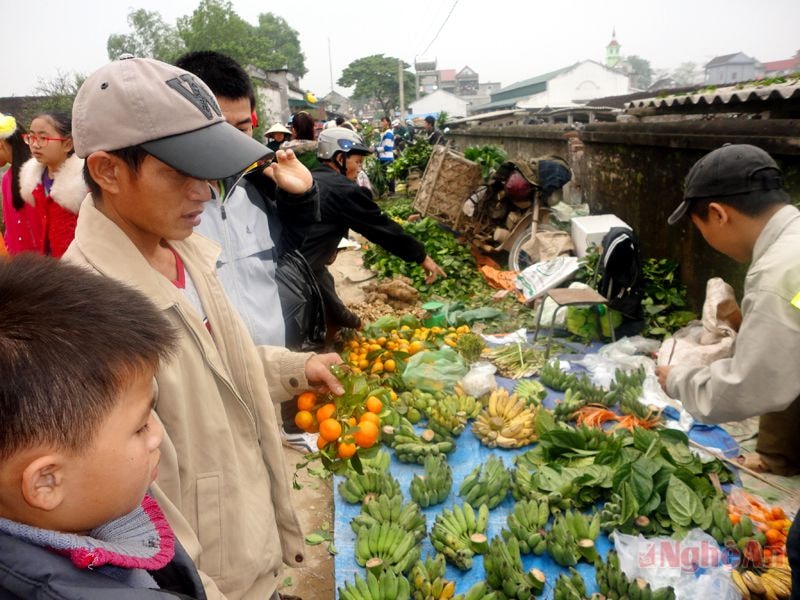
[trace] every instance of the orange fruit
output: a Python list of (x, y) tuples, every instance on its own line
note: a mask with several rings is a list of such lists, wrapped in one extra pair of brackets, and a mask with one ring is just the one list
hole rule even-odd
[(384, 368), (384, 367), (383, 363), (379, 360), (375, 362), (374, 362), (371, 369), (370, 370), (371, 373), (375, 374), (379, 374), (383, 372)]
[(415, 340), (410, 343), (408, 350), (409, 354), (413, 355), (424, 349), (424, 345), (420, 340)]
[(297, 406), (298, 410), (303, 411), (311, 411), (317, 402), (317, 396), (314, 392), (310, 391), (306, 391), (297, 396)]
[(316, 413), (316, 420), (320, 423), (333, 416), (336, 410), (335, 404), (331, 403), (327, 403), (318, 409)]
[(313, 428), (314, 424), (314, 417), (310, 412), (305, 410), (300, 410), (296, 415), (294, 421), (297, 426), (302, 430), (308, 432)]
[(355, 426), (357, 423), (356, 418), (351, 416), (348, 420), (348, 425), (351, 427)]
[(320, 435), (320, 436), (317, 437), (317, 446), (319, 450), (322, 450), (327, 446), (329, 442)]
[(356, 452), (357, 448), (355, 444), (351, 442), (342, 441), (338, 444), (337, 449), (337, 457), (343, 459), (347, 459), (353, 456)]
[(366, 402), (366, 407), (369, 412), (374, 413), (380, 413), (383, 407), (383, 404), (380, 399), (375, 396), (370, 396)]
[(375, 413), (371, 412), (366, 412), (360, 417), (359, 422), (369, 421), (373, 423), (377, 426), (381, 425), (380, 424), (380, 420), (379, 416)]
[(338, 420), (333, 418), (329, 418), (319, 422), (319, 437), (324, 439), (330, 442), (335, 441), (342, 435), (342, 427)]
[(384, 370), (389, 373), (391, 373), (395, 372), (396, 368), (396, 363), (394, 359), (388, 359), (384, 361)]
[(379, 431), (377, 425), (369, 421), (359, 422), (358, 429), (354, 434), (354, 439), (357, 445), (362, 448), (370, 448), (378, 441)]

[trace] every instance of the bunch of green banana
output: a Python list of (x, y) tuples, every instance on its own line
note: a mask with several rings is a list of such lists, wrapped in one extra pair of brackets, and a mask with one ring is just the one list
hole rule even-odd
[(482, 408), (482, 404), (475, 397), (468, 395), (462, 390), (458, 384), (455, 388), (456, 412), (463, 413), (466, 415), (467, 419), (474, 419), (479, 413)]
[(488, 546), (485, 534), (488, 526), (489, 510), (487, 505), (481, 505), (476, 514), (471, 504), (466, 503), (462, 506), (454, 505), (452, 510), (443, 509), (437, 516), (430, 532), (431, 543), (436, 550), (444, 555), (446, 560), (461, 570), (469, 570), (472, 565), (472, 558), (475, 553), (483, 553)]
[[(574, 541), (577, 553), (583, 559), (592, 564), (598, 557), (594, 543), (600, 532), (600, 514), (596, 512), (586, 515), (576, 510), (567, 510), (563, 515), (563, 522), (566, 526), (567, 530)], [(557, 542), (559, 537), (555, 534), (556, 524), (555, 522), (549, 534), (549, 538), (555, 536)], [(556, 517), (557, 522), (560, 517)]]
[(580, 392), (573, 391), (573, 387), (566, 390), (562, 400), (556, 402), (553, 412), (555, 419), (561, 421), (571, 421), (575, 412), (584, 407), (587, 403)]
[(491, 455), (484, 464), (478, 465), (463, 481), (458, 494), (468, 503), (474, 506), (485, 504), (491, 509), (500, 504), (506, 497), (510, 489), (511, 476), (500, 457)]
[(400, 487), (398, 482), (388, 472), (372, 471), (364, 471), (362, 475), (354, 472), (348, 473), (344, 481), (340, 483), (338, 490), (343, 499), (348, 502), (353, 504), (361, 502), (368, 496), (375, 496), (380, 495), (395, 496), (400, 495)]
[(724, 545), (726, 541), (733, 538), (733, 532), (734, 526), (730, 519), (727, 509), (727, 503), (721, 496), (712, 501), (709, 507), (712, 513), (712, 524), (708, 532), (720, 545)]
[(437, 553), (433, 558), (428, 557), (424, 560), (419, 560), (412, 568), (408, 576), (411, 589), (411, 596), (413, 600), (445, 600), (455, 597), (455, 582), (444, 578), (445, 572), (445, 560), (443, 554)]
[(497, 592), (499, 598), (515, 599), (520, 598), (529, 598), (542, 592), (546, 581), (545, 575), (537, 569), (532, 569), (528, 572), (523, 571), (518, 541), (512, 536), (508, 541), (498, 537), (493, 538), (488, 551), (484, 558), (487, 585)]
[(542, 367), (539, 372), (539, 381), (544, 385), (556, 391), (562, 392), (574, 385), (576, 381), (574, 376), (560, 369), (559, 360), (551, 360)]
[(653, 590), (647, 582), (640, 578), (630, 581), (621, 570), (617, 552), (610, 550), (605, 563), (599, 558), (595, 562), (595, 578), (601, 594), (610, 600), (619, 600), (626, 598), (633, 600), (675, 600), (675, 593), (672, 587), (664, 587)]
[(545, 501), (549, 506), (550, 512), (555, 515), (560, 513), (574, 506), (573, 501), (559, 492), (553, 492), (545, 493), (538, 489), (533, 480), (534, 471), (532, 471), (520, 461), (517, 461), (516, 468), (511, 471), (511, 489), (513, 497), (518, 501), (526, 499), (536, 501)]
[(491, 392), (487, 406), (478, 415), (472, 426), (472, 430), (481, 443), (489, 447), (518, 448), (532, 443), (537, 440), (535, 424), (535, 409), (527, 406), (526, 402), (515, 395), (509, 395), (508, 391), (503, 388), (499, 388)]
[(523, 379), (518, 381), (514, 389), (513, 393), (523, 400), (529, 405), (536, 407), (540, 406), (547, 395), (547, 391), (542, 383), (537, 380), (531, 379)]
[(371, 572), (367, 572), (365, 581), (357, 573), (354, 582), (347, 582), (344, 588), (338, 588), (339, 600), (410, 600), (410, 585), (406, 578), (391, 571), (384, 571), (377, 576)]
[(413, 427), (402, 424), (398, 429), (393, 428), (387, 432), (387, 428), (383, 427), (384, 434), (388, 434), (390, 442), (394, 449), (397, 459), (405, 463), (413, 463), (424, 464), (426, 456), (445, 454), (454, 451), (455, 445), (451, 438), (437, 438), (437, 433), (429, 429), (418, 436)]
[(414, 537), (415, 541), (420, 541), (426, 536), (426, 517), (422, 514), (418, 505), (413, 502), (403, 504), (402, 496), (398, 495), (390, 497), (383, 495), (363, 501), (361, 513), (352, 519), (350, 525), (357, 535), (361, 529), (368, 528), (384, 523), (393, 523), (398, 525)]
[(578, 550), (577, 540), (570, 530), (563, 515), (556, 515), (551, 530), (548, 532), (546, 546), (548, 552), (555, 562), (562, 566), (574, 566), (580, 560), (581, 556)]
[(423, 508), (441, 503), (446, 499), (450, 492), (452, 485), (452, 471), (444, 455), (427, 456), (424, 461), (425, 474), (421, 476), (415, 473), (410, 484), (410, 493), (411, 499)]
[(500, 533), (506, 538), (511, 535), (517, 538), (521, 553), (542, 555), (546, 548), (546, 534), (544, 528), (550, 517), (549, 503), (545, 500), (536, 501), (530, 500), (523, 500), (515, 504), (514, 509), (507, 517), (508, 530), (504, 530)]
[(757, 572), (750, 570), (733, 570), (731, 574), (734, 583), (742, 596), (743, 600), (754, 600), (764, 598), (768, 600), (784, 600), (792, 597), (792, 583), (791, 572), (788, 567), (771, 567)]
[(415, 536), (396, 523), (388, 522), (382, 522), (359, 530), (356, 537), (355, 550), (355, 558), (357, 563), (373, 572), (378, 573), (382, 570), (391, 570), (397, 573), (404, 573), (409, 571), (419, 558), (421, 549), (416, 540)]
[[(383, 472), (388, 471), (391, 459), (389, 452), (383, 449), (380, 449), (373, 454), (366, 456), (359, 455), (362, 467), (362, 470), (371, 470)], [(350, 465), (350, 469), (354, 470)]]
[[(616, 529), (626, 532), (632, 531), (633, 518), (626, 522), (622, 522), (622, 498), (618, 493), (614, 492), (610, 496), (607, 502), (605, 503), (600, 511), (600, 524), (602, 532), (609, 533)], [(650, 533), (649, 530), (643, 533)]]
[(763, 532), (758, 529), (747, 515), (743, 515), (738, 523), (732, 526), (731, 533), (729, 537), (735, 541), (738, 548), (743, 551), (752, 541), (756, 541), (762, 547), (767, 545), (767, 541)]
[(465, 413), (457, 412), (455, 401), (455, 396), (449, 396), (447, 400), (430, 407), (428, 411), (428, 427), (445, 436), (457, 436), (461, 434), (465, 428), (467, 423), (467, 418)]
[(584, 600), (587, 596), (587, 592), (584, 579), (573, 567), (569, 567), (569, 575), (561, 573), (555, 583), (553, 597), (554, 600)]

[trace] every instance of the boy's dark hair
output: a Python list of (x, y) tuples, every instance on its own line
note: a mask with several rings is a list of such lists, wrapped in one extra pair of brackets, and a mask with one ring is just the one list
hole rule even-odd
[(25, 203), (21, 195), (19, 183), (19, 174), (22, 164), (28, 160), (31, 156), (30, 148), (24, 141), (22, 136), (25, 132), (21, 125), (21, 121), (16, 118), (16, 131), (3, 141), (9, 144), (12, 154), (12, 160), (10, 168), (11, 172), (11, 203), (15, 210), (19, 211), (24, 207)]
[(24, 254), (0, 262), (0, 412), (3, 422), (0, 432), (0, 461), (18, 452), (42, 443), (77, 453), (89, 446), (103, 420), (117, 404), (119, 395), (130, 382), (130, 377), (156, 368), (175, 346), (176, 333), (156, 307), (141, 293), (113, 279), (97, 275), (83, 268), (31, 254)]
[[(140, 145), (107, 152), (110, 154), (121, 158), (134, 175), (137, 174), (142, 163), (148, 154)], [(89, 170), (88, 164), (85, 160), (83, 167), (83, 178), (90, 192), (95, 200), (102, 200), (102, 190), (98, 184), (94, 181)]]
[(426, 116), (424, 120), (429, 124), (431, 125), (435, 125), (436, 121), (436, 120), (433, 116), (429, 115), (427, 116)]
[(345, 121), (344, 117), (340, 116), (338, 116), (335, 118), (335, 122), (337, 126), (342, 126)]
[[(42, 118), (50, 121), (61, 137), (72, 137), (72, 117), (70, 113), (59, 111), (51, 111), (37, 114), (30, 120), (32, 121), (38, 118)], [(70, 157), (74, 152), (74, 147), (69, 153)]]
[(303, 140), (314, 140), (314, 119), (304, 110), (293, 115), (292, 122), (292, 127), (295, 131), (294, 139)]
[(206, 83), (215, 96), (235, 100), (246, 97), (250, 102), (251, 110), (255, 109), (256, 101), (254, 89), (250, 78), (238, 62), (223, 54), (213, 51), (197, 51), (187, 53), (176, 60), (174, 65), (196, 75)]

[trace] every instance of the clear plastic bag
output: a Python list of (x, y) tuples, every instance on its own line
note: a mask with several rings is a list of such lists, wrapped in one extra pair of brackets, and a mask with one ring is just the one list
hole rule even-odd
[(645, 538), (641, 535), (635, 536), (614, 532), (613, 541), (620, 560), (620, 567), (628, 578), (643, 578), (654, 589), (667, 586), (673, 586), (677, 600), (695, 600), (699, 598), (712, 598), (716, 600), (740, 600), (741, 596), (731, 579), (731, 557), (722, 550), (712, 537), (699, 529), (692, 529), (682, 541), (666, 537)]
[(461, 380), (460, 384), (466, 394), (478, 398), (489, 393), (498, 387), (495, 375), (497, 369), (493, 364), (484, 361), (480, 361), (471, 365), (469, 372)]
[(405, 384), (411, 388), (417, 387), (425, 391), (442, 391), (451, 392), (457, 382), (461, 380), (468, 371), (468, 368), (460, 355), (448, 346), (439, 350), (419, 352), (411, 357), (403, 373), (402, 378)]

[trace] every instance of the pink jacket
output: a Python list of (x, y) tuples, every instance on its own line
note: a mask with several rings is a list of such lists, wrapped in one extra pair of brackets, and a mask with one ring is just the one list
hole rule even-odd
[(12, 200), (12, 184), (11, 170), (9, 168), (2, 177), (3, 217), (5, 227), (4, 240), (9, 254), (14, 255), (28, 251), (37, 252), (37, 240), (42, 237), (42, 221), (35, 208), (26, 202), (19, 211), (13, 207)]

